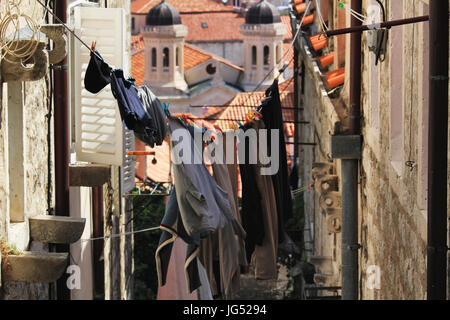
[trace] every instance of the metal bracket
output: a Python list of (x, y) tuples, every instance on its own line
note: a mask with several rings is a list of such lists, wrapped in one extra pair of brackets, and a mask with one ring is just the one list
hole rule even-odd
[(335, 135), (331, 137), (331, 157), (334, 159), (361, 159), (362, 147), (362, 135)]
[(67, 70), (69, 69), (67, 64), (63, 64), (65, 65), (50, 65), (50, 66), (52, 69), (61, 71), (61, 70), (65, 71), (63, 70)]

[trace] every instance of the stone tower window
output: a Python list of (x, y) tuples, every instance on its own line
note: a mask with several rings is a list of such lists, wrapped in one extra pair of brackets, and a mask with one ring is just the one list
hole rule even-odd
[(280, 59), (281, 61), (281, 46), (279, 45), (277, 45), (276, 50), (276, 62), (277, 64), (281, 62)]
[(156, 71), (157, 63), (157, 53), (156, 48), (152, 48), (151, 55), (151, 60), (152, 70), (155, 71)]
[(268, 66), (269, 64), (270, 51), (269, 46), (264, 46), (264, 66)]
[[(169, 66), (169, 47), (168, 49), (167, 47), (163, 49), (163, 66), (164, 68), (168, 68)], [(166, 69), (165, 71), (167, 71)]]
[(252, 66), (256, 67), (255, 66), (257, 65), (257, 50), (256, 46), (252, 46)]
[(176, 50), (176, 66), (178, 67), (180, 64), (180, 58), (179, 47), (177, 47)]

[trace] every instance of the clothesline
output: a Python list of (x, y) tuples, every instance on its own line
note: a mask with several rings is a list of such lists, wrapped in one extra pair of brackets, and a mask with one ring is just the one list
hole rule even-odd
[(107, 235), (103, 237), (99, 237), (86, 239), (80, 239), (79, 241), (85, 242), (88, 241), (105, 240), (103, 239), (115, 238), (123, 236), (132, 235), (145, 232), (160, 230), (160, 226), (156, 227), (148, 228), (144, 229), (135, 231), (127, 232), (116, 234)]
[(34, 0), (37, 2), (49, 13), (62, 25), (63, 25), (66, 30), (67, 30), (79, 41), (92, 53), (98, 57), (98, 58), (103, 60), (101, 56), (90, 47), (72, 30), (63, 22), (61, 20), (58, 16), (51, 11), (50, 11), (48, 7), (39, 0)]

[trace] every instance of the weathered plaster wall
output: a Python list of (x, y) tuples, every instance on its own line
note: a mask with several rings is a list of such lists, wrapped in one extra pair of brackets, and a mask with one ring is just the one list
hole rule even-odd
[[(393, 31), (402, 35), (400, 50), (388, 52), (385, 61), (375, 66), (375, 56), (367, 50), (367, 34), (363, 34), (363, 80), (362, 101), (364, 145), (363, 149), (362, 172), (364, 178), (361, 185), (360, 212), (360, 226), (362, 250), (360, 258), (361, 266), (361, 296), (366, 299), (426, 299), (426, 209), (423, 205), (424, 190), (422, 187), (424, 183), (421, 173), (426, 165), (422, 151), (427, 146), (424, 137), (427, 117), (424, 111), (428, 106), (428, 98), (422, 94), (425, 83), (422, 76), (428, 63), (425, 57), (429, 48), (427, 42), (428, 36), (423, 24), (401, 26), (391, 30), (387, 48), (392, 47), (392, 41), (401, 41), (391, 36)], [(427, 14), (427, 6), (422, 3), (418, 5), (410, 1), (404, 1), (400, 4), (403, 17), (417, 16)], [(381, 271), (381, 288), (373, 290), (366, 287), (368, 279), (367, 268), (372, 265), (379, 266)], [(399, 133), (399, 143), (392, 143), (393, 136), (390, 134), (393, 124)], [(388, 20), (395, 19), (391, 0), (387, 8)], [(393, 104), (392, 95), (401, 95), (400, 103)], [(402, 65), (395, 64), (394, 55), (401, 55)], [(397, 121), (391, 121), (394, 115), (402, 117)], [(412, 161), (413, 167), (406, 166), (407, 161)], [(391, 78), (396, 74), (401, 80)], [(391, 149), (400, 143), (402, 147)], [(365, 1), (363, 6), (367, 7), (369, 1)]]
[[(8, 97), (8, 83), (1, 83), (2, 96), (0, 100), (1, 108), (0, 133), (0, 237), (4, 237), (9, 243), (17, 246), (19, 250), (48, 251), (48, 247), (37, 243), (30, 243), (29, 239), (28, 218), (33, 216), (46, 214), (47, 208), (47, 191), (48, 177), (47, 173), (48, 163), (48, 146), (47, 139), (48, 129), (46, 116), (48, 112), (48, 77), (37, 81), (22, 83), (23, 103), (23, 157), (24, 179), (24, 222), (10, 223), (10, 192), (9, 188), (10, 184), (9, 169), (11, 163), (8, 155), (10, 150), (19, 146), (8, 136), (8, 132), (13, 126), (19, 128), (22, 124), (8, 123), (8, 112), (12, 112)], [(5, 282), (3, 289), (4, 299), (48, 299), (48, 285), (13, 282)], [(39, 23), (43, 22), (43, 11), (30, 0), (23, 0), (20, 7), (23, 13), (27, 14)], [(0, 6), (0, 16), (5, 15), (4, 6)]]

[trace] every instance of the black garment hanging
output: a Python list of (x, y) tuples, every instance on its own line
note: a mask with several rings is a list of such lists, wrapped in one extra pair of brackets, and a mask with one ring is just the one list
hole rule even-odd
[(111, 77), (110, 75), (112, 70), (107, 63), (104, 62), (104, 60), (100, 59), (101, 55), (97, 50), (96, 52), (98, 56), (91, 52), (90, 59), (85, 75), (84, 82), (86, 90), (94, 94), (96, 94), (109, 84), (111, 83)]
[(111, 72), (111, 86), (112, 92), (118, 103), (121, 116), (122, 119), (130, 130), (134, 130), (135, 132), (148, 135), (153, 136), (154, 130), (151, 126), (151, 117), (145, 110), (134, 86), (133, 82), (129, 81), (124, 78), (123, 70), (117, 69)]
[(101, 91), (106, 85), (110, 84), (113, 96), (117, 100), (120, 114), (122, 120), (129, 129), (142, 136), (151, 137), (157, 136), (157, 129), (151, 116), (144, 108), (143, 104), (139, 98), (138, 94), (133, 82), (124, 78), (123, 70), (119, 69), (112, 70), (105, 62), (96, 55), (91, 53), (90, 61), (84, 78), (85, 88), (90, 92), (95, 94)]
[(291, 172), (289, 176), (289, 183), (292, 190), (296, 190), (298, 187), (298, 181), (299, 181), (297, 165), (295, 164), (291, 170)]
[[(249, 143), (248, 139), (244, 139), (238, 143), (245, 143), (245, 161), (239, 164), (242, 184), (242, 225), (247, 234), (245, 242), (247, 261), (251, 261), (251, 257), (257, 245), (261, 246), (265, 237), (264, 226), (263, 211), (261, 205), (261, 195), (256, 181), (257, 167), (255, 164), (250, 164), (249, 157)], [(241, 127), (244, 132), (250, 128), (248, 124)]]
[(284, 242), (284, 226), (286, 221), (293, 216), (292, 203), (292, 199), (288, 176), (286, 146), (284, 134), (283, 119), (278, 85), (278, 81), (274, 80), (273, 84), (266, 90), (265, 95), (266, 97), (262, 103), (261, 110), (265, 126), (268, 130), (268, 137), (267, 142), (269, 153), (271, 149), (271, 130), (279, 130), (279, 157), (280, 164), (278, 172), (274, 175), (272, 177), (278, 212), (278, 233), (280, 242)]

